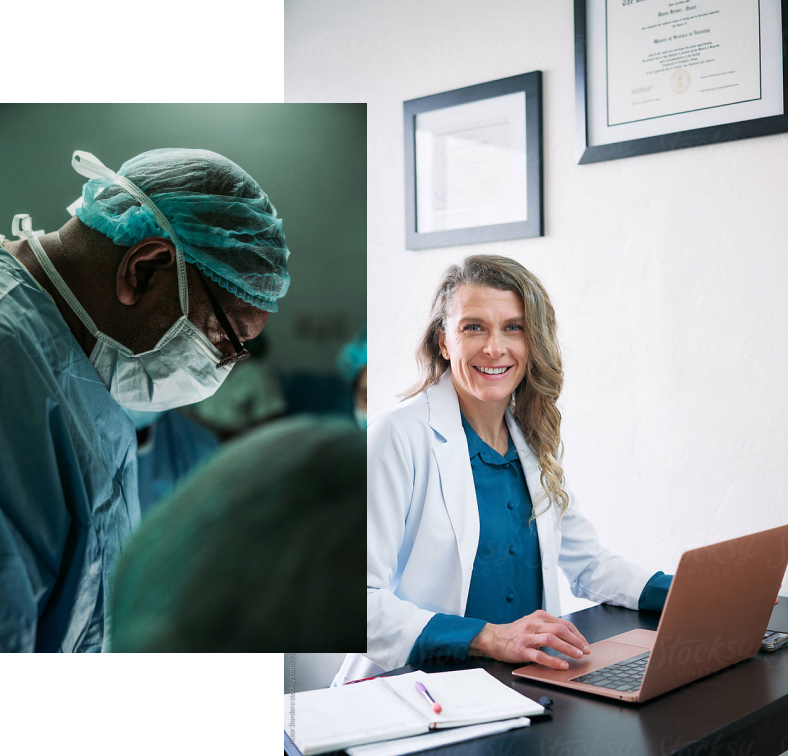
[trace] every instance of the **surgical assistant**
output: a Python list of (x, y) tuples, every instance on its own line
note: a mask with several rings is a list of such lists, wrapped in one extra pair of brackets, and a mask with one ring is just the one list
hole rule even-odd
[(154, 150), (127, 161), (116, 175), (89, 153), (75, 153), (72, 164), (87, 179), (75, 217), (56, 233), (38, 236), (28, 215), (14, 218), (15, 243), (0, 238), (0, 342), (5, 356), (0, 371), (4, 391), (0, 397), (0, 651), (105, 651), (110, 619), (107, 611), (110, 577), (123, 543), (140, 520), (134, 424), (123, 410), (164, 411), (212, 395), (244, 352), (241, 341), (256, 337), (288, 288), (287, 255), (281, 222), (266, 195), (248, 174), (226, 158), (204, 150)]

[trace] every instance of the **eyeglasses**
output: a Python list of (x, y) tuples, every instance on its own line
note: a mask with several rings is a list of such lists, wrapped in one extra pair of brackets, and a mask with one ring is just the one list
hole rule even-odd
[(214, 313), (219, 323), (230, 341), (235, 353), (221, 360), (216, 366), (218, 368), (229, 366), (246, 359), (252, 355), (242, 345), (214, 294), (205, 276), (201, 270), (195, 266), (195, 267), (204, 286)]

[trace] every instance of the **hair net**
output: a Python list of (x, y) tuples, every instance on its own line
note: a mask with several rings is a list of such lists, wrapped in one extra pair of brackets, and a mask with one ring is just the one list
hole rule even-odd
[[(288, 253), (281, 222), (273, 205), (254, 179), (232, 161), (212, 151), (170, 148), (148, 151), (125, 162), (117, 173), (135, 184), (155, 203), (170, 223), (179, 239), (186, 261), (194, 264), (213, 280), (232, 294), (263, 310), (277, 312), (277, 299), (285, 295), (290, 279), (287, 270)], [(157, 223), (150, 209), (144, 206), (109, 178), (93, 178), (83, 185), (83, 205), (76, 210), (80, 220), (121, 246), (128, 247), (149, 236), (170, 237)]]
[(352, 385), (355, 381), (361, 369), (365, 367), (367, 363), (367, 330), (365, 326), (355, 337), (342, 348), (337, 358), (337, 367), (342, 377), (348, 384)]

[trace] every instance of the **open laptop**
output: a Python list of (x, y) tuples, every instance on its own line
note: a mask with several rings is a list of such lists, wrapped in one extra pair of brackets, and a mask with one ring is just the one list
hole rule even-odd
[(760, 648), (788, 562), (788, 529), (787, 525), (685, 552), (679, 563), (656, 631), (637, 629), (591, 644), (591, 653), (578, 660), (562, 654), (558, 658), (568, 662), (568, 670), (557, 670), (532, 663), (513, 671), (516, 676), (630, 702), (643, 702), (756, 655)]

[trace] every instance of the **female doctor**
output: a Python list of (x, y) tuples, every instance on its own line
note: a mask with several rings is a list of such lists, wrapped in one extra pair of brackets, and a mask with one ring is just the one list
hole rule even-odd
[(553, 307), (539, 280), (516, 261), (499, 256), (473, 256), (447, 270), (434, 298), (430, 322), (417, 352), (422, 378), (407, 402), (370, 424), (368, 442), (368, 555), (367, 654), (349, 654), (333, 683), (340, 684), (436, 656), (481, 655), (512, 663), (535, 662), (561, 670), (567, 663), (540, 650), (545, 646), (578, 658), (589, 652), (587, 641), (572, 623), (560, 618), (557, 566), (562, 567), (576, 596), (638, 609), (661, 610), (671, 578), (660, 572), (653, 576), (601, 547), (591, 524), (579, 514), (572, 494), (565, 489), (560, 457), (560, 414), (556, 406), (563, 380)]

